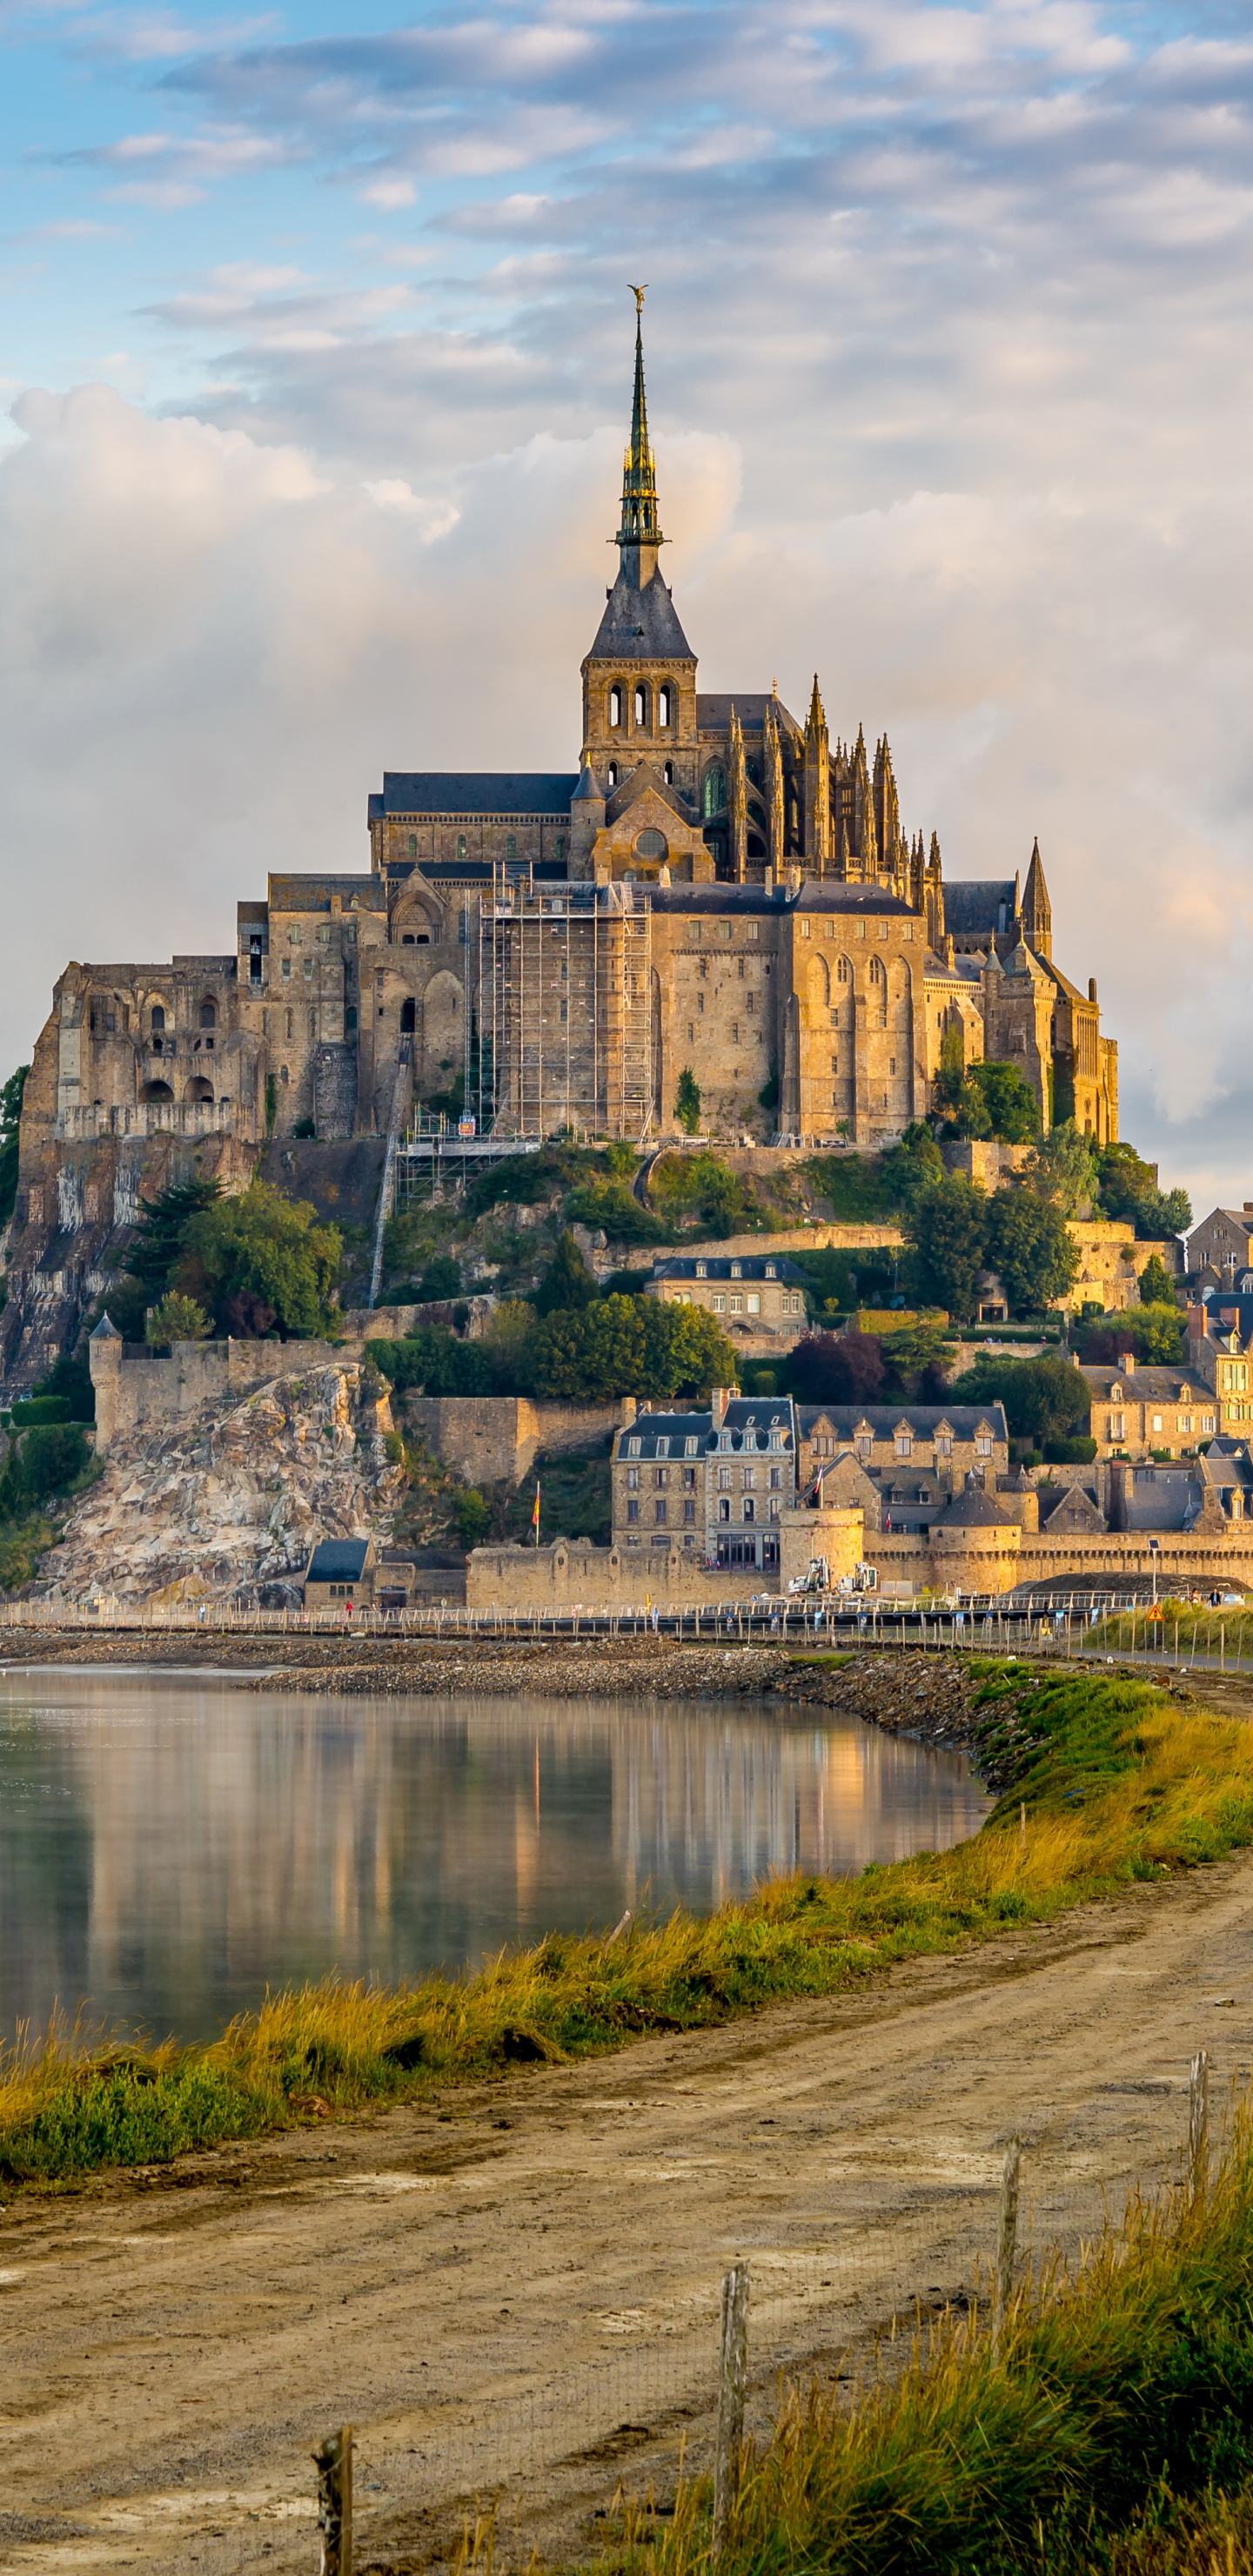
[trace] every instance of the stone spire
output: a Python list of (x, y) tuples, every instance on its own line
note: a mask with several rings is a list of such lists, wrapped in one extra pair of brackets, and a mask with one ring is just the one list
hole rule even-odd
[(742, 724), (733, 702), (730, 714), (728, 772), (728, 806), (732, 876), (736, 883), (745, 883), (747, 872), (747, 776)]
[(821, 876), (828, 872), (830, 856), (830, 770), (828, 730), (816, 672), (805, 730), (805, 857), (810, 873)]
[(857, 856), (857, 871), (863, 880), (871, 880), (877, 875), (879, 854), (873, 794), (863, 726), (859, 730), (851, 761), (851, 841)]
[(765, 709), (763, 729), (765, 799), (769, 825), (769, 861), (778, 884), (784, 862), (785, 836), (784, 778), (778, 723), (775, 710), (776, 683)]
[(645, 288), (633, 286), (637, 309), (637, 325), (631, 438), (624, 457), (622, 516), (617, 541), (625, 562), (627, 548), (650, 550), (652, 560), (635, 575), (640, 587), (656, 569), (656, 549), (664, 542), (659, 525), (655, 461), (648, 434), (642, 343), (642, 311)]
[(1021, 902), (1021, 918), (1023, 934), (1029, 946), (1041, 957), (1051, 961), (1051, 904), (1042, 866), (1037, 835), (1035, 839), (1025, 888)]

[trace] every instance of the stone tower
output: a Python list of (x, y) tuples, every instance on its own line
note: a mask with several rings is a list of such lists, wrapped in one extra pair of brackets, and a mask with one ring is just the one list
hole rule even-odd
[(649, 444), (643, 363), (642, 288), (637, 290), (637, 326), (631, 436), (624, 461), (621, 521), (616, 540), (621, 560), (590, 652), (583, 663), (583, 745), (580, 764), (611, 790), (644, 761), (658, 768), (666, 784), (694, 794), (699, 766), (695, 660), (659, 567), (660, 531), (654, 455)]

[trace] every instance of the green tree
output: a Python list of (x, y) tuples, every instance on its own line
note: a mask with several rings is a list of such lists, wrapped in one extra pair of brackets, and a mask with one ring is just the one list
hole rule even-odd
[(76, 1422), (58, 1425), (36, 1426), (24, 1431), (12, 1446), (0, 1477), (0, 1519), (19, 1520), (51, 1496), (65, 1491), (87, 1469), (91, 1456), (82, 1429)]
[(958, 1319), (967, 1319), (974, 1310), (978, 1275), (986, 1265), (988, 1202), (984, 1190), (959, 1175), (952, 1175), (919, 1193), (905, 1222), (914, 1247), (919, 1284), (924, 1298)]
[(1187, 1192), (1180, 1188), (1163, 1193), (1158, 1186), (1158, 1167), (1145, 1161), (1128, 1142), (1119, 1142), (1103, 1148), (1098, 1157), (1101, 1215), (1132, 1222), (1140, 1240), (1166, 1240), (1185, 1231), (1192, 1221), (1192, 1207)]
[(597, 1402), (628, 1394), (667, 1398), (682, 1393), (700, 1393), (715, 1383), (735, 1383), (735, 1353), (713, 1317), (695, 1306), (665, 1304), (645, 1297), (608, 1297), (579, 1314), (557, 1312), (538, 1324), (528, 1353), (533, 1393)]
[(126, 1273), (108, 1293), (104, 1304), (110, 1319), (126, 1340), (137, 1341), (144, 1339), (146, 1313), (164, 1297), (182, 1258), (187, 1229), (193, 1218), (215, 1205), (222, 1193), (218, 1181), (196, 1178), (170, 1186), (151, 1201), (142, 1201), (138, 1225), (128, 1254)]
[(1037, 1447), (1085, 1429), (1089, 1418), (1090, 1390), (1080, 1370), (1057, 1355), (1020, 1361), (982, 1352), (971, 1369), (953, 1381), (948, 1391), (952, 1403), (978, 1406), (997, 1399), (1003, 1404), (1010, 1434)]
[(1001, 1189), (994, 1194), (988, 1206), (987, 1258), (1004, 1286), (1014, 1316), (1042, 1313), (1066, 1293), (1079, 1273), (1079, 1255), (1060, 1207), (1029, 1190)]
[(1148, 1306), (1175, 1306), (1175, 1281), (1155, 1252), (1140, 1275), (1139, 1296), (1142, 1304)]
[(337, 1228), (322, 1223), (311, 1203), (291, 1200), (271, 1185), (255, 1178), (246, 1193), (220, 1198), (191, 1218), (183, 1233), (182, 1252), (171, 1284), (206, 1308), (222, 1331), (253, 1337), (276, 1329), (283, 1338), (313, 1336), (337, 1329), (340, 1321), (335, 1295), (341, 1260), (341, 1239)]
[(200, 1305), (177, 1290), (171, 1290), (146, 1314), (145, 1339), (153, 1348), (167, 1348), (175, 1342), (199, 1341), (207, 1338), (211, 1330), (210, 1320)]
[(676, 1096), (676, 1115), (685, 1132), (693, 1136), (699, 1131), (702, 1105), (702, 1095), (691, 1068), (684, 1066), (679, 1075)]
[(541, 1280), (534, 1299), (535, 1312), (543, 1317), (557, 1310), (579, 1311), (593, 1302), (597, 1295), (597, 1284), (586, 1264), (571, 1232), (567, 1229), (561, 1235), (552, 1258)]
[(970, 1123), (962, 1131), (972, 1136), (981, 1134), (1006, 1143), (1030, 1142), (1039, 1131), (1039, 1110), (1035, 1095), (1019, 1071), (1011, 1064), (984, 1060), (969, 1067), (962, 1095), (963, 1103), (976, 1099), (981, 1105), (978, 1124)]
[(1097, 1172), (1090, 1139), (1082, 1134), (1072, 1118), (1053, 1126), (1046, 1135), (1039, 1137), (1020, 1177), (1023, 1186), (1059, 1207), (1065, 1216), (1084, 1214), (1097, 1192)]
[(483, 1493), (475, 1487), (468, 1487), (455, 1497), (452, 1508), (459, 1544), (468, 1552), (482, 1545), (488, 1536), (491, 1518), (489, 1505)]
[(24, 1065), (17, 1068), (0, 1089), (0, 1226), (8, 1223), (15, 1205), (18, 1179), (19, 1133), (23, 1096), (30, 1068)]
[(85, 1326), (75, 1349), (62, 1351), (47, 1374), (37, 1381), (32, 1390), (34, 1396), (62, 1397), (69, 1403), (69, 1420), (86, 1423), (95, 1420), (95, 1393), (90, 1371), (87, 1333), (89, 1328)]
[(441, 1302), (460, 1298), (462, 1291), (462, 1280), (460, 1266), (452, 1254), (438, 1253), (430, 1258), (413, 1285), (414, 1302)]
[(939, 1065), (933, 1086), (935, 1106), (952, 1117), (956, 1116), (962, 1097), (966, 1069), (964, 1031), (959, 1021), (951, 1020), (942, 1033)]
[(1083, 1360), (1093, 1363), (1118, 1365), (1123, 1354), (1129, 1351), (1139, 1364), (1169, 1366), (1182, 1361), (1187, 1320), (1185, 1311), (1174, 1305), (1133, 1306), (1115, 1318), (1091, 1320), (1075, 1328)]

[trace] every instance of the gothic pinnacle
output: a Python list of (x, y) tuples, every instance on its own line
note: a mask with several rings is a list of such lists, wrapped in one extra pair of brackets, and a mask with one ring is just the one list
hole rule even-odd
[(631, 439), (624, 458), (622, 521), (618, 539), (619, 544), (662, 544), (659, 527), (655, 459), (649, 445), (642, 346), (642, 312), (645, 287), (630, 287), (636, 299), (637, 325)]

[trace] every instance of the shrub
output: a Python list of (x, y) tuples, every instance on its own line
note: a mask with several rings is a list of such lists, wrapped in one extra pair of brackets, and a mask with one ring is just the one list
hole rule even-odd
[(63, 1493), (87, 1469), (92, 1457), (80, 1425), (68, 1423), (34, 1426), (22, 1433), (11, 1450), (0, 1477), (0, 1519), (15, 1520), (27, 1517), (33, 1509), (53, 1495)]
[(462, 1278), (459, 1264), (452, 1255), (445, 1253), (433, 1255), (411, 1287), (413, 1302), (442, 1302), (459, 1298), (462, 1290)]
[(680, 1124), (688, 1135), (694, 1135), (699, 1132), (702, 1103), (702, 1095), (690, 1067), (684, 1067), (679, 1074), (676, 1096), (675, 1110)]
[(1103, 1148), (1097, 1159), (1101, 1215), (1131, 1221), (1140, 1240), (1164, 1240), (1184, 1232), (1192, 1220), (1191, 1200), (1182, 1188), (1163, 1193), (1158, 1186), (1158, 1167), (1143, 1160), (1128, 1142), (1119, 1142)]
[(1119, 1365), (1124, 1353), (1130, 1351), (1140, 1365), (1173, 1365), (1182, 1360), (1187, 1318), (1185, 1311), (1173, 1304), (1166, 1306), (1133, 1306), (1114, 1319), (1094, 1319), (1076, 1328), (1076, 1339), (1083, 1359), (1092, 1364)]
[(61, 1424), (72, 1420), (69, 1398), (52, 1395), (42, 1395), (15, 1402), (11, 1411), (11, 1420), (15, 1429), (38, 1424)]
[(1097, 1457), (1097, 1441), (1086, 1434), (1046, 1440), (1044, 1455), (1049, 1463), (1069, 1464), (1090, 1463)]
[(210, 1322), (202, 1307), (192, 1299), (172, 1289), (147, 1313), (144, 1338), (151, 1347), (168, 1349), (174, 1342), (191, 1342), (207, 1339), (211, 1330)]
[(19, 1066), (0, 1088), (0, 1226), (7, 1224), (15, 1207), (18, 1177), (20, 1119), (24, 1090), (30, 1070), (30, 1066)]

